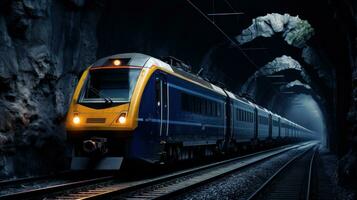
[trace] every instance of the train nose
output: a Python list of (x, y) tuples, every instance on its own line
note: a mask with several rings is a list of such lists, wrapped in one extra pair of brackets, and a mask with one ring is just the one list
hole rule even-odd
[(107, 140), (106, 138), (91, 138), (93, 139), (83, 141), (83, 150), (87, 153), (98, 153), (103, 154), (107, 152), (108, 151), (107, 146), (106, 144)]

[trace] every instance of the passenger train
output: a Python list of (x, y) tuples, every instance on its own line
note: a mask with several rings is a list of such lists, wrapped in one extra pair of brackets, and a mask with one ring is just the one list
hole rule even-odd
[(147, 55), (136, 53), (128, 53), (110, 56), (98, 60), (84, 71), (79, 81), (72, 98), (67, 116), (66, 125), (68, 139), (73, 145), (72, 169), (100, 169), (115, 170), (120, 169), (123, 159), (132, 160), (139, 160), (151, 163), (163, 163), (237, 151), (244, 146), (287, 139), (292, 140), (304, 140), (313, 138), (313, 132), (289, 120), (207, 81), (185, 69), (188, 66), (173, 57), (166, 62)]

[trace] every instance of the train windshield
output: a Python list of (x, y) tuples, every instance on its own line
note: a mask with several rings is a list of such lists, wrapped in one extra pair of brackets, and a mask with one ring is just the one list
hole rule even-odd
[(134, 68), (123, 68), (119, 69), (98, 69), (90, 71), (89, 75), (83, 88), (80, 100), (80, 102), (87, 103), (102, 103), (129, 102), (138, 78), (139, 74), (141, 70)]

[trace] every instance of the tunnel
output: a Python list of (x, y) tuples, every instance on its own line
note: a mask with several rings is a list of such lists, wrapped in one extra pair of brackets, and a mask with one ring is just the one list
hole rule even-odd
[[(202, 75), (207, 78), (224, 84), (227, 88), (251, 99), (260, 104), (279, 113), (285, 113), (289, 110), (289, 106), (300, 97), (306, 101), (308, 97), (299, 95), (300, 90), (280, 91), (280, 86), (286, 85), (295, 80), (299, 80), (310, 87), (311, 92), (305, 93), (317, 106), (318, 117), (322, 127), (326, 145), (333, 149), (345, 148), (336, 141), (340, 137), (336, 135), (336, 130), (344, 127), (337, 128), (338, 124), (333, 124), (338, 117), (332, 115), (337, 111), (332, 106), (337, 99), (330, 99), (338, 86), (331, 79), (335, 79), (336, 72), (331, 69), (333, 62), (325, 52), (331, 50), (326, 47), (322, 48), (322, 43), (327, 44), (332, 42), (321, 41), (340, 33), (335, 33), (329, 28), (330, 24), (327, 22), (332, 13), (327, 12), (321, 14), (318, 19), (313, 15), (314, 11), (309, 9), (309, 2), (299, 2), (299, 7), (305, 7), (304, 11), (294, 8), (295, 4), (287, 4), (280, 1), (275, 1), (268, 3), (259, 9), (255, 9), (254, 18), (272, 13), (288, 14), (292, 17), (298, 16), (309, 23), (313, 29), (311, 37), (304, 41), (303, 47), (289, 44), (284, 40), (283, 31), (275, 33), (268, 37), (257, 37), (243, 44), (238, 48), (224, 37), (216, 28), (196, 12), (185, 2), (177, 2), (174, 9), (171, 3), (156, 5), (149, 4), (143, 7), (137, 8), (135, 2), (123, 4), (109, 1), (108, 11), (102, 15), (98, 23), (98, 30), (109, 30), (98, 32), (98, 57), (115, 53), (120, 45), (120, 51), (129, 52), (136, 50), (153, 55), (162, 56), (172, 55), (181, 59), (193, 66), (193, 71), (197, 72), (202, 68)], [(218, 17), (212, 18), (226, 33), (237, 37), (252, 24), (252, 16), (243, 15), (236, 17)], [(214, 8), (212, 4), (198, 3), (199, 7), (207, 13), (219, 10), (233, 11), (226, 3), (216, 3)], [(233, 6), (242, 10), (250, 9), (251, 3), (242, 3), (238, 6)], [(286, 108), (277, 108), (273, 101), (286, 104)], [(120, 12), (114, 12), (120, 5), (130, 9)], [(142, 20), (146, 21), (145, 27), (134, 26)], [(281, 67), (285, 69), (270, 72), (269, 67), (274, 68)], [(320, 2), (315, 5), (328, 7), (327, 3)], [(267, 71), (260, 75), (256, 74), (265, 67)], [(123, 26), (130, 27), (127, 31), (121, 31)], [(137, 12), (141, 13), (146, 19), (141, 19)], [(135, 37), (136, 41), (128, 40), (129, 37)], [(119, 21), (112, 22), (113, 17)], [(161, 30), (153, 34), (153, 30)], [(337, 57), (336, 52), (331, 52)], [(113, 38), (110, 42), (107, 38)], [(191, 24), (186, 21), (193, 21)], [(347, 111), (345, 107), (345, 115)]]
[[(52, 171), (64, 168), (70, 153), (65, 143), (64, 122), (70, 99), (81, 72), (98, 58), (120, 53), (139, 52), (159, 58), (173, 55), (192, 67), (192, 72), (249, 100), (315, 131), (324, 146), (339, 157), (340, 165), (339, 177), (342, 182), (351, 185), (355, 184), (357, 175), (356, 168), (356, 125), (356, 90), (357, 36), (357, 5), (354, 1), (322, 0), (313, 1), (301, 0), (287, 1), (281, 0), (261, 1), (257, 0), (243, 1), (191, 1), (204, 13), (227, 12), (242, 12), (233, 16), (204, 16), (185, 0), (165, 1), (118, 1), (114, 0), (98, 1), (83, 1), (71, 0), (50, 2), (45, 0), (29, 1), (23, 0), (15, 1), (5, 0), (0, 3), (0, 150), (0, 175), (29, 174), (34, 170)], [(25, 165), (27, 159), (52, 159), (48, 167), (45, 161), (28, 165), (29, 171), (17, 166)], [(49, 152), (44, 150), (53, 146)]]

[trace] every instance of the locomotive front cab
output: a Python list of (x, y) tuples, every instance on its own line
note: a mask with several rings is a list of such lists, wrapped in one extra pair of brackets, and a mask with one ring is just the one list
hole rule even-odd
[[(69, 140), (73, 145), (73, 155), (71, 165), (71, 169), (119, 169), (127, 148), (127, 141), (130, 139), (138, 124), (138, 109), (147, 71), (142, 65), (137, 65), (130, 63), (130, 59), (114, 58), (116, 59), (106, 58), (96, 62), (90, 67), (85, 70), (76, 88), (68, 111), (66, 124), (67, 136)], [(91, 166), (92, 161), (95, 160), (95, 164)]]
[(134, 53), (115, 55), (98, 60), (90, 67), (85, 70), (74, 92), (67, 116), (66, 127), (68, 140), (73, 144), (73, 155), (71, 165), (71, 169), (119, 169), (124, 158), (140, 158), (140, 156), (132, 147), (138, 139), (139, 112), (143, 93), (150, 78), (158, 66), (163, 66), (166, 70), (170, 70), (169, 65), (151, 57), (146, 55)]
[(67, 129), (69, 132), (100, 131), (132, 131), (136, 125), (135, 114), (130, 111), (132, 97), (142, 69), (141, 67), (131, 66), (104, 66), (102, 67), (91, 67), (85, 71), (79, 83), (73, 98), (67, 118)]

